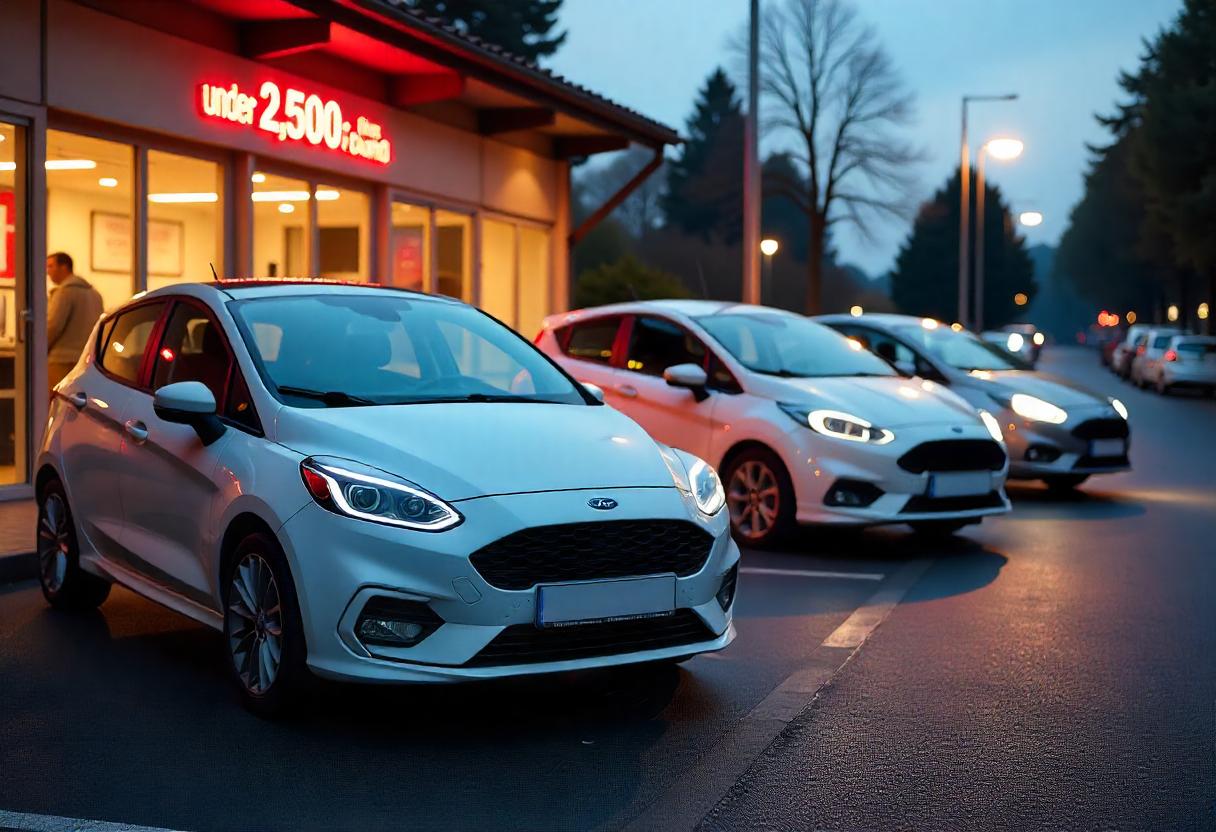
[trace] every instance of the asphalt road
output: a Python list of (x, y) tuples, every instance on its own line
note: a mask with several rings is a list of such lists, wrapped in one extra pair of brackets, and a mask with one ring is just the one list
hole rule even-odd
[(1011, 489), (1016, 511), (944, 544), (927, 544), (896, 528), (857, 534), (808, 533), (785, 553), (745, 552), (734, 645), (721, 654), (693, 659), (678, 670), (649, 669), (446, 688), (322, 687), (307, 713), (288, 723), (266, 723), (241, 711), (222, 674), (218, 636), (121, 590), (94, 615), (52, 614), (31, 582), (0, 587), (0, 828), (56, 828), (64, 817), (178, 829), (572, 829), (1019, 828), (1216, 829), (1216, 438), (1216, 402), (1135, 392), (1100, 370), (1092, 353), (1058, 349), (1045, 357), (1045, 367), (1122, 397), (1132, 410), (1134, 472), (1094, 481), (1075, 499), (1059, 501), (1034, 486)]

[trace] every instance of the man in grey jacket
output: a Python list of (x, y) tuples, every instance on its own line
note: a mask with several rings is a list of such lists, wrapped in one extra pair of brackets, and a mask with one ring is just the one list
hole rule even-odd
[(47, 338), (48, 348), (48, 380), (51, 390), (68, 373), (78, 360), (90, 333), (103, 311), (103, 302), (100, 293), (82, 278), (74, 274), (72, 257), (63, 252), (55, 252), (47, 258), (46, 270), (48, 278), (54, 286), (50, 293), (48, 304)]

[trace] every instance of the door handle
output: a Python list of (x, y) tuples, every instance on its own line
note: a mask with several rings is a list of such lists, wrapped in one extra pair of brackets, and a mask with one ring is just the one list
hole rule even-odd
[(629, 398), (636, 398), (638, 394), (637, 390), (633, 385), (627, 384), (621, 384), (616, 387), (618, 393), (624, 397)]
[(82, 391), (78, 391), (65, 396), (65, 397), (69, 403), (73, 405), (77, 410), (81, 410), (87, 405), (88, 399), (87, 395)]
[(125, 430), (132, 438), (136, 443), (141, 443), (147, 439), (149, 433), (148, 429), (144, 423), (138, 420), (133, 419), (125, 422), (124, 426)]

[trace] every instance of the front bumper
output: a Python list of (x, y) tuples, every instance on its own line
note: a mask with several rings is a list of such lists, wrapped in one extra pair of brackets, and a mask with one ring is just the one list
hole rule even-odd
[[(898, 464), (901, 457), (922, 443), (948, 440), (976, 440), (992, 442), (987, 432), (981, 425), (963, 425), (951, 430), (939, 425), (892, 428), (896, 438), (889, 444), (880, 446), (845, 441), (823, 436), (796, 424), (787, 437), (789, 444), (783, 455), (792, 477), (797, 501), (796, 519), (801, 523), (844, 525), (867, 525), (916, 522), (930, 520), (959, 520), (976, 519), (1009, 511), (1010, 504), (1004, 490), (1007, 467), (988, 471), (990, 487), (987, 493), (956, 500), (931, 500), (928, 495), (932, 471), (916, 472), (906, 470)], [(841, 481), (871, 483), (884, 493), (868, 505), (861, 507), (829, 505), (826, 501), (829, 491)]]
[[(1009, 479), (1032, 479), (1062, 475), (1089, 475), (1129, 470), (1130, 428), (1111, 406), (1096, 405), (1083, 408), (1068, 409), (1068, 420), (1058, 425), (1026, 420), (1005, 408), (995, 414), (1001, 423), (1010, 456)], [(1094, 455), (1096, 440), (1124, 439), (1122, 455)], [(1120, 428), (1127, 433), (1124, 437), (1116, 436)]]
[[(447, 682), (557, 672), (682, 657), (723, 648), (734, 638), (730, 607), (723, 611), (716, 596), (740, 555), (729, 535), (726, 511), (705, 521), (689, 498), (673, 488), (606, 489), (483, 497), (453, 504), (466, 519), (458, 526), (440, 533), (416, 532), (339, 516), (312, 503), (288, 521), (280, 532), (295, 578), (308, 646), (308, 664), (319, 676), (375, 682)], [(694, 523), (713, 538), (707, 559), (695, 574), (675, 578), (675, 606), (681, 619), (696, 623), (698, 638), (651, 649), (632, 649), (557, 661), (522, 661), (489, 666), (478, 656), (508, 628), (530, 627), (536, 619), (536, 589), (506, 590), (491, 585), (472, 565), (468, 556), (486, 545), (525, 528), (601, 521), (674, 520)], [(364, 644), (355, 632), (359, 615), (368, 600), (379, 597), (423, 604), (443, 621), (435, 631), (412, 647)], [(591, 510), (586, 501), (592, 496), (616, 499), (618, 507), (610, 512)]]

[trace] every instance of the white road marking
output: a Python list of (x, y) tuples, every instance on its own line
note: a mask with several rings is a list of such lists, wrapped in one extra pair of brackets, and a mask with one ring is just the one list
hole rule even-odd
[(0, 810), (0, 827), (35, 832), (111, 832), (173, 832), (173, 830), (129, 824), (45, 815), (20, 813)]
[[(823, 647), (857, 648), (865, 641), (878, 625), (882, 623), (911, 587), (911, 582), (903, 582), (877, 590), (865, 604), (857, 609), (822, 642)], [(913, 573), (918, 577), (927, 567), (927, 562), (922, 563), (926, 563)]]
[(753, 574), (815, 578), (834, 579), (845, 579), (871, 581), (882, 581), (886, 576), (881, 573), (871, 573), (790, 569), (759, 567), (742, 567), (740, 571), (746, 574)]

